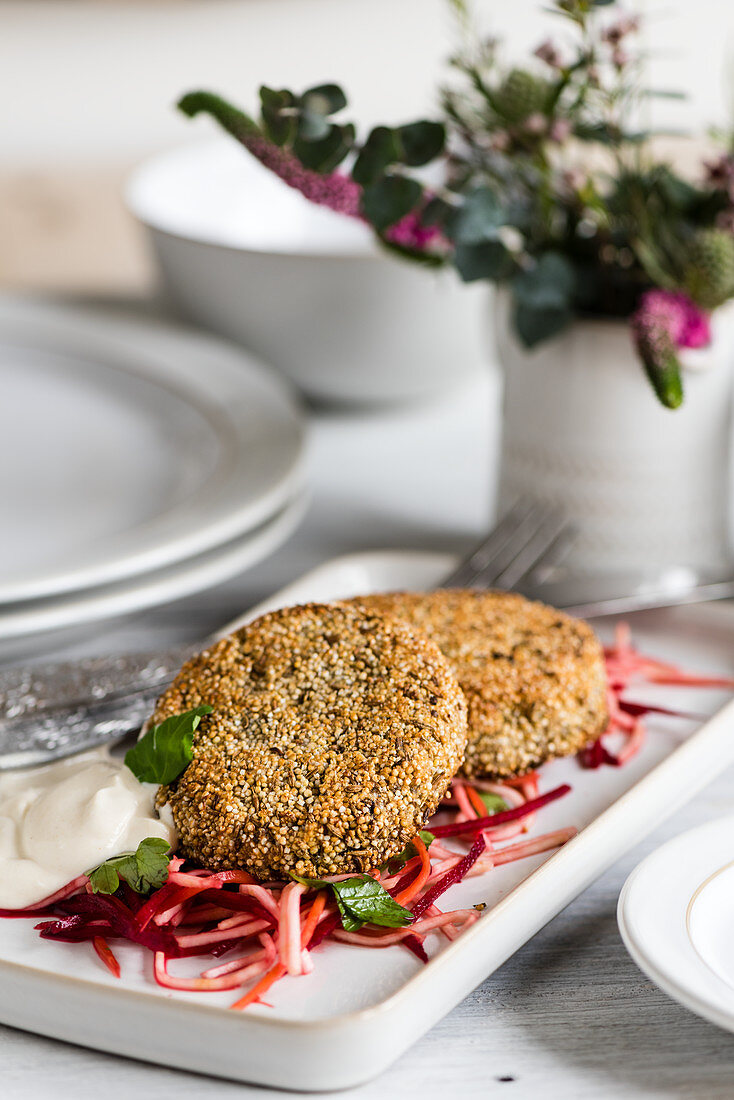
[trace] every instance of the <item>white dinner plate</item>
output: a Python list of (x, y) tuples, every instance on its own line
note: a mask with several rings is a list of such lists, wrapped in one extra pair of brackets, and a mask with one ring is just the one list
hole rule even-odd
[(308, 495), (303, 489), (277, 513), (255, 529), (210, 551), (187, 559), (174, 565), (114, 584), (68, 594), (62, 597), (0, 607), (0, 657), (5, 643), (14, 643), (18, 638), (70, 627), (132, 613), (198, 592), (223, 582), (249, 568), (266, 557), (285, 541), (298, 525), (306, 510)]
[(668, 995), (698, 1015), (730, 1031), (734, 1031), (734, 815), (728, 815), (676, 837), (649, 855), (630, 875), (621, 892), (618, 907), (618, 923), (625, 945), (640, 969)]
[[(715, 716), (701, 726), (663, 718), (651, 722), (643, 749), (625, 767), (584, 771), (575, 759), (556, 760), (542, 769), (542, 790), (570, 782), (572, 793), (542, 810), (533, 834), (575, 825), (580, 834), (559, 851), (500, 867), (455, 886), (446, 897), (447, 908), (485, 903), (488, 909), (466, 933), (444, 948), (434, 936), (425, 941), (431, 960), (425, 967), (398, 946), (373, 952), (341, 944), (328, 944), (314, 953), (314, 972), (305, 978), (285, 977), (268, 994), (268, 1004), (253, 1005), (243, 1014), (229, 1010), (233, 994), (195, 994), (162, 989), (153, 982), (150, 956), (132, 944), (119, 944), (122, 978), (116, 981), (88, 947), (41, 940), (29, 920), (0, 921), (0, 1020), (7, 1024), (122, 1055), (244, 1081), (301, 1090), (334, 1089), (357, 1085), (382, 1071), (629, 848), (734, 761), (734, 704), (719, 709), (731, 697), (721, 692), (675, 689), (679, 707)], [(441, 554), (383, 552), (352, 555), (326, 564), (251, 611), (247, 618), (274, 605), (345, 597), (374, 590), (431, 586), (453, 562)], [(734, 605), (702, 605), (630, 616), (635, 639), (645, 651), (711, 673), (733, 674), (732, 636)], [(648, 701), (670, 702), (671, 688), (649, 689)], [(176, 961), (176, 973), (202, 967), (196, 959)]]
[(304, 437), (302, 418), (289, 390), (280, 379), (246, 353), (212, 337), (162, 323), (14, 298), (0, 298), (0, 387), (2, 410), (0, 503), (4, 520), (0, 552), (0, 606), (118, 582), (195, 557), (241, 536), (271, 518), (292, 497), (303, 481)]

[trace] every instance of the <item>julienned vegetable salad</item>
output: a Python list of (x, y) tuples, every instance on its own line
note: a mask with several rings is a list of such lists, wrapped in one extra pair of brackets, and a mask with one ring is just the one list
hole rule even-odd
[[(153, 952), (153, 978), (165, 988), (198, 992), (236, 990), (241, 994), (231, 1007), (241, 1010), (258, 1001), (283, 975), (304, 976), (314, 969), (314, 951), (330, 940), (368, 949), (401, 945), (425, 964), (436, 947), (434, 933), (450, 941), (479, 919), (484, 906), (443, 910), (437, 904), (448, 889), (465, 878), (489, 873), (495, 867), (560, 847), (577, 833), (572, 826), (536, 836), (527, 835), (538, 811), (572, 792), (567, 784), (539, 794), (539, 772), (501, 782), (456, 779), (429, 828), (419, 833), (398, 856), (364, 874), (260, 883), (243, 870), (212, 871), (192, 865), (170, 853), (166, 842), (157, 836), (142, 840), (136, 851), (110, 859), (37, 904), (24, 909), (0, 910), (0, 916), (34, 918), (41, 938), (73, 943), (91, 942), (100, 959), (116, 978), (121, 972), (109, 940), (125, 939)], [(675, 710), (626, 700), (626, 688), (636, 683), (732, 688), (731, 679), (699, 677), (641, 654), (631, 645), (628, 627), (619, 625), (614, 645), (605, 651), (610, 691), (610, 723), (604, 734), (578, 757), (583, 767), (622, 766), (643, 746), (646, 713), (691, 717)], [(159, 774), (190, 759), (190, 739), (200, 715), (192, 712), (154, 730), (128, 754), (128, 765), (160, 781)], [(209, 957), (199, 977), (177, 977), (169, 971), (176, 959), (200, 955)], [(622, 737), (622, 747), (613, 753), (609, 747), (610, 736)]]

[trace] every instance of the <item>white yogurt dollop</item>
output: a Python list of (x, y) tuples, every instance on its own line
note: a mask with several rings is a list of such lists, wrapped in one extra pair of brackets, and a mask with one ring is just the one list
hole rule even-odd
[(34, 904), (59, 889), (75, 877), (90, 870), (111, 857), (135, 850), (145, 837), (162, 837), (175, 846), (175, 830), (159, 818), (154, 808), (156, 784), (141, 784), (123, 763), (110, 757), (107, 751), (101, 748), (46, 766), (0, 774), (0, 908), (21, 908)]

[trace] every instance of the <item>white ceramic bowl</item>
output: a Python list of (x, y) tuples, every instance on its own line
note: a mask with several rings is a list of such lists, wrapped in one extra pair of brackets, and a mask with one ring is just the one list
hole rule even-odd
[(365, 225), (311, 204), (264, 169), (233, 141), (220, 138), (167, 151), (142, 164), (130, 178), (126, 192), (128, 205), (147, 230), (164, 287), (171, 300), (189, 318), (244, 345), (274, 365), (311, 397), (330, 401), (364, 403), (407, 400), (431, 394), (479, 368), (484, 358), (482, 348), (487, 296), (480, 286), (463, 286), (452, 271), (431, 271), (381, 252)]

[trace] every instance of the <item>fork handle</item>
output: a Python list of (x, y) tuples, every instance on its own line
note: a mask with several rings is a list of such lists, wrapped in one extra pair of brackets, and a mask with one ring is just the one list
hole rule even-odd
[(22, 719), (0, 723), (0, 769), (9, 769), (40, 764), (115, 742), (140, 728), (153, 709), (159, 690), (149, 688), (115, 701), (101, 703), (91, 706), (82, 706), (75, 712), (68, 713), (61, 724), (53, 713), (46, 712), (33, 719)]
[(88, 706), (92, 700), (111, 701), (143, 691), (147, 694), (169, 682), (183, 663), (198, 650), (199, 646), (187, 645), (163, 651), (119, 654), (32, 666), (12, 667), (0, 671), (0, 711), (7, 720), (33, 715), (50, 714), (59, 709)]

